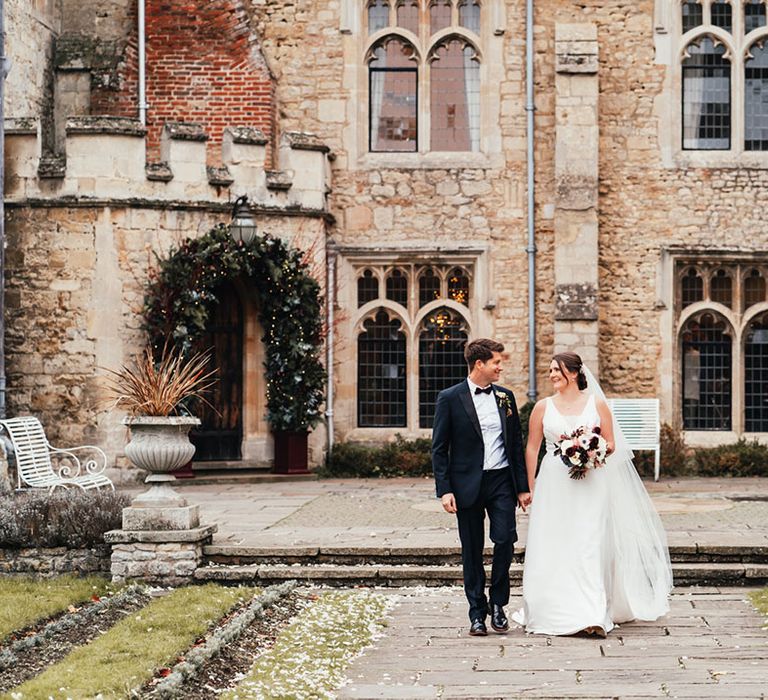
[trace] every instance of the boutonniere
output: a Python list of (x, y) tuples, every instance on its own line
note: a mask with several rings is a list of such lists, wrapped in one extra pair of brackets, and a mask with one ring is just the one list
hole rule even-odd
[(500, 408), (504, 410), (507, 416), (512, 415), (512, 411), (509, 397), (506, 393), (499, 391), (495, 391), (496, 400)]

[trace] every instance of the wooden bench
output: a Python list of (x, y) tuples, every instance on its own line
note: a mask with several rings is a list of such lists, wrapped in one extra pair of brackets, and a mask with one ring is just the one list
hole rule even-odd
[(658, 481), (660, 473), (660, 414), (659, 399), (623, 398), (613, 398), (606, 401), (616, 421), (626, 437), (629, 447), (633, 450), (654, 450), (654, 480)]
[[(22, 489), (22, 484), (35, 488), (48, 488), (50, 492), (59, 487), (65, 488), (76, 487), (86, 490), (106, 486), (114, 490), (113, 483), (104, 473), (107, 463), (106, 455), (100, 448), (93, 446), (82, 446), (60, 449), (52, 447), (48, 442), (42, 425), (36, 417), (18, 417), (0, 421), (11, 441), (16, 458), (18, 489)], [(94, 458), (82, 461), (73, 452), (87, 450), (93, 452)], [(60, 462), (55, 470), (51, 458), (54, 454)]]

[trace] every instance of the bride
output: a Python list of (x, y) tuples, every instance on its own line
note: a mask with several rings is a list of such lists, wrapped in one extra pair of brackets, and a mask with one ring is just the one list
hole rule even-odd
[[(672, 573), (664, 528), (632, 464), (632, 454), (610, 412), (600, 387), (577, 354), (566, 352), (554, 356), (548, 373), (556, 394), (537, 403), (530, 416), (526, 464), (533, 497), (525, 553), (523, 584), (524, 608), (512, 617), (529, 632), (556, 635), (584, 632), (604, 637), (616, 623), (632, 620), (655, 620), (669, 611), (668, 597), (672, 586)], [(582, 479), (571, 478), (569, 469), (555, 452), (557, 441), (581, 427), (600, 427), (609, 455), (604, 466), (589, 470)], [(536, 477), (537, 458), (543, 436), (546, 440), (546, 454)]]

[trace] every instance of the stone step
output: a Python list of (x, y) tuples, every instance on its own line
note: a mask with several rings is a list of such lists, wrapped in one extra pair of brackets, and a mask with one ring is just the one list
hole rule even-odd
[[(204, 554), (208, 563), (228, 565), (280, 565), (303, 564), (307, 565), (328, 564), (343, 566), (378, 565), (419, 565), (436, 566), (460, 564), (460, 547), (386, 547), (320, 546), (254, 547), (212, 544), (204, 547)], [(768, 546), (695, 546), (670, 546), (670, 555), (673, 563), (732, 563), (768, 565)], [(514, 562), (521, 563), (524, 558), (524, 547), (515, 552)], [(491, 557), (491, 548), (486, 548), (486, 557)]]
[[(198, 568), (193, 576), (199, 581), (214, 581), (222, 583), (251, 583), (265, 585), (290, 580), (334, 586), (364, 585), (377, 586), (425, 586), (457, 585), (462, 582), (462, 570), (460, 566), (449, 565), (441, 566), (417, 565), (370, 565), (349, 566), (325, 564), (302, 565), (266, 564), (251, 564), (247, 565), (210, 565)], [(674, 582), (678, 586), (704, 585), (755, 586), (768, 584), (768, 564), (745, 564), (737, 563), (673, 563)], [(522, 564), (514, 563), (510, 572), (510, 578), (515, 586), (522, 582)], [(486, 567), (486, 573), (490, 577), (490, 567)]]

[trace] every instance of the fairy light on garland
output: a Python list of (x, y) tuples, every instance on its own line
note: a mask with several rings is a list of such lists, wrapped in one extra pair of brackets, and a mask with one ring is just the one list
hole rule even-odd
[(168, 337), (186, 353), (191, 352), (204, 336), (210, 315), (217, 303), (216, 288), (226, 280), (243, 279), (258, 301), (260, 323), (264, 329), (267, 419), (273, 430), (305, 430), (321, 421), (326, 376), (321, 360), (323, 303), (318, 282), (312, 278), (300, 251), (267, 234), (260, 234), (248, 243), (233, 240), (226, 225), (220, 224), (199, 239), (189, 239), (165, 258), (158, 259), (145, 295), (144, 306), (144, 327), (157, 350)]

